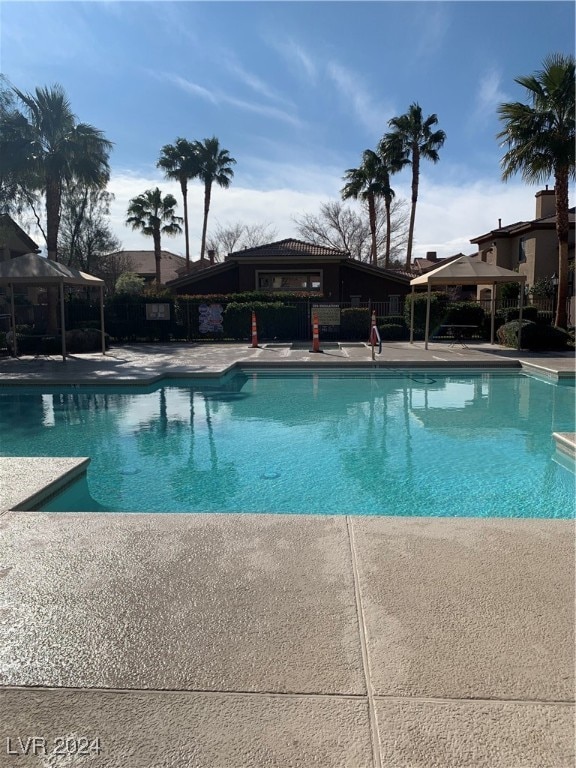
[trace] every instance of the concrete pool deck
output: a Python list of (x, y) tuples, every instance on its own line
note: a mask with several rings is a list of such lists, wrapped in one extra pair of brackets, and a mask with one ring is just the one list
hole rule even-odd
[[(46, 514), (11, 510), (0, 514), (0, 765), (54, 767), (84, 765), (99, 768), (245, 768), (307, 766), (363, 768), (574, 768), (574, 618), (575, 530), (573, 521), (261, 515)], [(371, 364), (366, 347), (327, 348), (322, 356), (284, 347), (253, 350), (244, 345), (150, 345), (111, 349), (109, 355), (82, 355), (69, 360), (0, 360), (0, 384), (154, 381), (158, 375), (214, 375), (238, 361), (295, 365)], [(385, 346), (380, 360), (392, 366), (454, 364), (477, 367), (522, 363), (548, 378), (574, 374), (574, 356), (521, 355), (483, 344), (466, 349), (396, 343)], [(19, 479), (28, 492), (43, 480), (31, 466)], [(76, 747), (90, 751), (87, 757), (46, 754)], [(72, 468), (54, 465), (55, 476)]]

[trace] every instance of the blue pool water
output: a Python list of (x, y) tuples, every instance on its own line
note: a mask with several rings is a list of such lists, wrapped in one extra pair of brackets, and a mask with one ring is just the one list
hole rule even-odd
[(219, 380), (183, 380), (148, 388), (38, 390), (33, 388), (0, 390), (0, 454), (12, 456), (91, 456), (87, 486), (80, 484), (44, 506), (45, 510), (86, 510), (174, 512), (255, 512), (500, 517), (570, 517), (574, 514), (575, 475), (555, 460), (554, 431), (574, 431), (575, 387), (550, 383), (527, 375), (497, 372), (331, 371), (288, 373), (258, 371), (229, 375)]

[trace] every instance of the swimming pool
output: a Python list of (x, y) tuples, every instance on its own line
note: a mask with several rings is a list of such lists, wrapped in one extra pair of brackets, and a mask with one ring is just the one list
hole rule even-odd
[(554, 461), (553, 431), (574, 431), (574, 386), (548, 382), (517, 372), (348, 370), (291, 371), (252, 370), (235, 372), (216, 380), (176, 380), (145, 388), (24, 388), (0, 390), (0, 454), (7, 456), (91, 456), (87, 485), (78, 484), (43, 507), (48, 511), (252, 512), (501, 517), (572, 517), (574, 510), (574, 474)]

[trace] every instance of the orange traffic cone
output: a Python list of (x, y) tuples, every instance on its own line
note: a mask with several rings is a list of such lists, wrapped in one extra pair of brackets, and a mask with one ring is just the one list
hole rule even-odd
[(251, 329), (252, 335), (252, 348), (257, 348), (258, 346), (257, 329), (256, 314), (253, 310), (252, 313)]
[(311, 352), (317, 353), (321, 352), (320, 346), (319, 335), (319, 326), (318, 317), (317, 313), (313, 313), (313, 320), (312, 324), (313, 330), (313, 343)]

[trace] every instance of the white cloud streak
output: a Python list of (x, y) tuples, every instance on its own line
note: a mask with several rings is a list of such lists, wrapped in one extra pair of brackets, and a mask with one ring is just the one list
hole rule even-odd
[(391, 109), (375, 102), (368, 88), (363, 84), (359, 75), (351, 70), (336, 62), (330, 62), (327, 66), (327, 73), (348, 105), (352, 107), (356, 118), (370, 133), (380, 137), (394, 113)]
[[(532, 219), (535, 211), (534, 195), (538, 189), (519, 184), (503, 184), (487, 179), (478, 179), (474, 184), (466, 185), (432, 183), (422, 176), (416, 215), (414, 257), (424, 256), (428, 250), (436, 251), (439, 257), (447, 257), (459, 252), (469, 254), (478, 250), (469, 240), (495, 228), (500, 217), (504, 223)], [(216, 189), (212, 199), (208, 228), (217, 221), (223, 224), (241, 219), (247, 223), (270, 222), (278, 232), (278, 239), (298, 235), (292, 218), (306, 213), (317, 213), (321, 203), (336, 197), (342, 180), (337, 173), (321, 175), (316, 166), (288, 166), (279, 175), (276, 187), (263, 190), (235, 184), (227, 190)], [(152, 249), (151, 240), (124, 226), (129, 200), (147, 189), (159, 186), (163, 193), (171, 192), (178, 201), (178, 211), (183, 211), (179, 185), (166, 181), (152, 172), (149, 176), (125, 171), (113, 174), (108, 188), (117, 196), (111, 207), (112, 228), (126, 249)], [(191, 250), (195, 259), (199, 256), (203, 203), (203, 191), (200, 185), (191, 183), (189, 193)], [(163, 239), (163, 248), (183, 255), (185, 249), (183, 236)], [(409, 199), (409, 187), (399, 185), (395, 187), (398, 198)]]

